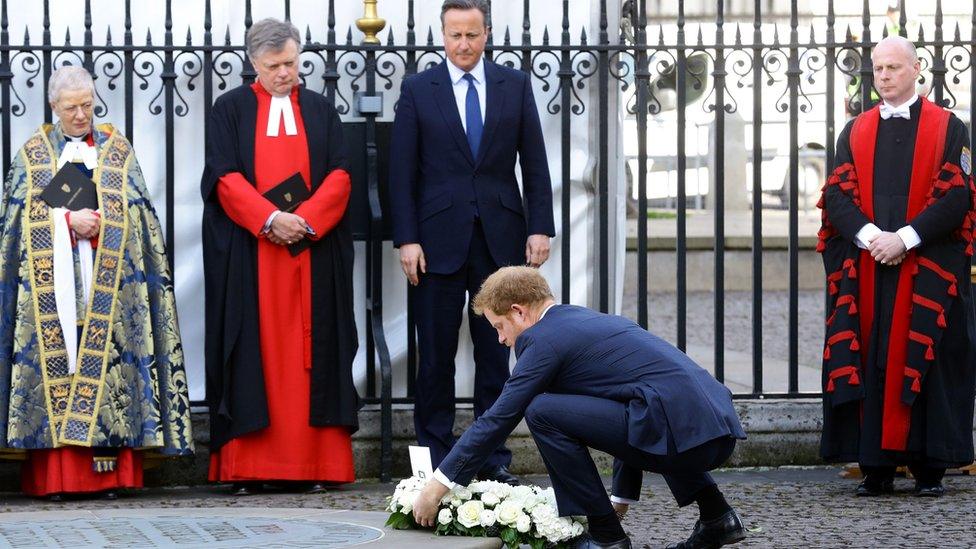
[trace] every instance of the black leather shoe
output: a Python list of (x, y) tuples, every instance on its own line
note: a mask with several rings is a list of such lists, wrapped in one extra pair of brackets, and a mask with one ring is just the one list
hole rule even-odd
[(495, 481), (515, 486), (521, 485), (519, 479), (514, 475), (508, 471), (506, 466), (501, 465), (493, 469), (485, 469), (479, 472), (477, 476), (481, 480)]
[(916, 483), (914, 494), (917, 497), (939, 498), (946, 494), (946, 490), (940, 481), (938, 484), (926, 486), (921, 486)]
[(632, 546), (629, 536), (615, 542), (609, 543), (601, 543), (596, 541), (587, 534), (578, 538), (576, 542), (571, 546), (574, 549), (631, 549)]
[(118, 494), (116, 491), (112, 490), (107, 490), (102, 492), (102, 499), (109, 500), (117, 500), (118, 498)]
[(855, 494), (858, 497), (875, 497), (883, 495), (889, 495), (894, 493), (893, 478), (886, 478), (878, 480), (868, 477), (856, 487)]
[(49, 494), (48, 499), (49, 501), (59, 503), (64, 501), (64, 497), (63, 494), (59, 493)]
[(232, 487), (231, 494), (234, 496), (247, 496), (252, 495), (257, 492), (257, 485), (250, 483), (234, 483)]
[(324, 483), (315, 483), (308, 487), (305, 493), (310, 495), (323, 493), (328, 490), (328, 486)]
[(591, 535), (587, 534), (578, 538), (571, 546), (574, 549), (631, 549), (630, 538), (625, 536), (624, 539), (610, 543), (601, 543), (590, 537)]
[(709, 521), (697, 521), (690, 537), (686, 540), (677, 544), (669, 545), (667, 549), (715, 549), (725, 545), (734, 544), (746, 538), (746, 530), (734, 510), (730, 510), (720, 517)]

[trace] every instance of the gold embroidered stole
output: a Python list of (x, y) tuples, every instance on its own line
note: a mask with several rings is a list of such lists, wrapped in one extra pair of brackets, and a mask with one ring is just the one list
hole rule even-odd
[(25, 213), (28, 256), (39, 357), (54, 447), (65, 445), (91, 446), (104, 388), (104, 380), (111, 344), (112, 321), (118, 297), (118, 288), (128, 227), (126, 191), (127, 177), (132, 155), (129, 143), (108, 124), (99, 126), (99, 130), (112, 133), (101, 148), (93, 179), (96, 184), (101, 216), (99, 243), (95, 256), (91, 298), (87, 306), (77, 357), (77, 367), (74, 375), (69, 374), (67, 353), (56, 307), (53, 270), (53, 221), (49, 207), (39, 196), (56, 172), (57, 158), (48, 136), (51, 126), (45, 125), (29, 139), (22, 150), (29, 188)]

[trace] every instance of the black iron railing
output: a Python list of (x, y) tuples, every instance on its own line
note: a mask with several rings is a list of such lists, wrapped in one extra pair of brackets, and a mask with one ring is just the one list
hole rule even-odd
[[(690, 40), (684, 2), (679, 0), (677, 19), (648, 24), (647, 0), (623, 3), (601, 0), (596, 32), (570, 28), (571, 1), (545, 2), (561, 10), (561, 24), (552, 41), (547, 27), (540, 43), (533, 43), (529, 0), (523, 0), (521, 42), (513, 43), (510, 29), (495, 29), (488, 51), (493, 60), (530, 73), (544, 92), (536, 98), (541, 114), (559, 121), (560, 140), (551, 142), (549, 154), (559, 156), (559, 240), (562, 300), (570, 302), (571, 260), (575, 243), (570, 239), (573, 165), (571, 135), (588, 130), (577, 120), (589, 109), (596, 118), (595, 182), (597, 258), (594, 304), (603, 311), (611, 309), (611, 241), (615, 227), (611, 214), (611, 164), (619, 160), (613, 136), (619, 115), (636, 118), (637, 164), (637, 322), (648, 327), (648, 163), (654, 145), (648, 142), (648, 118), (662, 114), (661, 90), (672, 80), (677, 104), (672, 139), (676, 140), (676, 345), (685, 350), (688, 338), (687, 128), (689, 93), (705, 97), (701, 105), (713, 118), (717, 147), (712, 151), (714, 175), (714, 373), (720, 381), (725, 379), (725, 154), (724, 143), (726, 117), (738, 109), (737, 91), (745, 89), (752, 99), (751, 157), (754, 186), (751, 203), (752, 285), (752, 391), (746, 397), (801, 397), (798, 380), (799, 124), (822, 94), (812, 89), (825, 81), (823, 97), (826, 120), (823, 137), (826, 164), (833, 161), (837, 104), (856, 112), (873, 102), (870, 49), (884, 16), (870, 13), (868, 0), (864, 0), (858, 38), (850, 28), (838, 32), (833, 0), (828, 2), (825, 18), (799, 13), (797, 0), (791, 1), (787, 37), (781, 40), (778, 27), (770, 43), (765, 15), (771, 2), (755, 0), (753, 21), (737, 20), (733, 32), (725, 18), (725, 1), (717, 0), (714, 20), (695, 19), (697, 37)], [(33, 43), (29, 27), (19, 43), (10, 43), (7, 0), (2, 0), (0, 18), (0, 136), (5, 174), (19, 143), (11, 143), (12, 121), (32, 109), (43, 109), (44, 122), (52, 121), (47, 101), (28, 106), (20, 93), (39, 85), (46, 89), (53, 70), (67, 64), (83, 65), (97, 77), (96, 116), (123, 119), (126, 135), (136, 143), (151, 137), (134, 128), (135, 95), (146, 94), (150, 115), (165, 117), (164, 143), (165, 225), (171, 265), (175, 246), (175, 130), (177, 117), (198, 119), (204, 136), (213, 97), (256, 77), (240, 43), (233, 43), (229, 26), (222, 38), (214, 34), (210, 0), (200, 6), (203, 28), (202, 42), (196, 42), (188, 29), (184, 42), (173, 35), (172, 0), (166, 0), (163, 43), (157, 45), (148, 31), (143, 45), (134, 42), (130, 0), (125, 0), (123, 43), (114, 43), (110, 28), (102, 42), (96, 44), (92, 31), (92, 1), (85, 0), (83, 43), (73, 44), (69, 33), (57, 45), (51, 37), (50, 0), (44, 0), (41, 43)], [(356, 237), (366, 242), (367, 402), (382, 404), (385, 476), (389, 472), (392, 402), (412, 402), (416, 349), (414, 337), (408, 337), (407, 397), (392, 396), (392, 365), (383, 326), (382, 262), (384, 183), (380, 178), (378, 135), (380, 112), (357, 112), (357, 95), (384, 92), (390, 105), (401, 78), (440, 63), (443, 54), (434, 40), (438, 22), (430, 21), (425, 37), (417, 35), (413, 0), (408, 0), (405, 41), (398, 45), (391, 31), (379, 46), (354, 43), (351, 24), (342, 41), (335, 14), (335, 0), (319, 0), (326, 14), (323, 21), (296, 22), (305, 32), (300, 74), (306, 86), (331, 98), (342, 115), (365, 124), (366, 167), (363, 209), (352, 213), (364, 220)], [(764, 108), (788, 116), (789, 154), (788, 197), (788, 385), (785, 393), (770, 393), (763, 388), (763, 206), (759, 183), (762, 178)], [(973, 66), (973, 38), (976, 34), (976, 0), (968, 39), (963, 39), (958, 21), (950, 38), (944, 35), (942, 4), (937, 0), (932, 40), (920, 29), (912, 39), (919, 46), (929, 97), (948, 108), (967, 104), (957, 95), (967, 93), (969, 119), (976, 117), (976, 71)], [(122, 87), (122, 113), (111, 113), (103, 95)], [(904, 3), (898, 16), (898, 33), (906, 35), (907, 19)], [(856, 82), (856, 93), (839, 94), (837, 82)], [(202, 92), (202, 110), (192, 110), (187, 96)], [(313, 41), (311, 28), (324, 28), (326, 42)], [(252, 24), (251, 1), (245, 1), (245, 28)], [(801, 38), (800, 17), (809, 24), (809, 38)], [(282, 18), (291, 18), (291, 2), (283, 0)], [(743, 42), (743, 28), (752, 23), (752, 41)], [(610, 112), (618, 97), (625, 113)], [(706, 25), (714, 40), (706, 43), (703, 30)], [(408, 313), (409, 334), (413, 334), (413, 315)], [(519, 3), (513, 0), (503, 7), (510, 10)]]

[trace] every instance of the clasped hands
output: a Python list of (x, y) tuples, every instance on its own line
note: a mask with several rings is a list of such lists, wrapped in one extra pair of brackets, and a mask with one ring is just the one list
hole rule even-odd
[(96, 211), (87, 208), (75, 211), (71, 211), (68, 217), (71, 230), (80, 238), (89, 239), (96, 237), (99, 233), (100, 229), (100, 217)]
[(286, 212), (281, 212), (274, 217), (266, 236), (270, 242), (279, 245), (290, 245), (304, 238), (308, 233), (308, 226), (305, 220), (301, 216)]
[(870, 239), (867, 249), (874, 259), (884, 265), (891, 266), (899, 265), (904, 259), (907, 254), (907, 250), (904, 242), (898, 234), (891, 232), (881, 232)]

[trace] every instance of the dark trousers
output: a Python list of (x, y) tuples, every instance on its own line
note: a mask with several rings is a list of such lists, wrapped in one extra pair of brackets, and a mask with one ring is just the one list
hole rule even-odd
[[(924, 463), (918, 462), (908, 464), (908, 468), (918, 483), (922, 486), (929, 486), (940, 483), (945, 474), (946, 468), (942, 467), (934, 467)], [(896, 474), (896, 466), (870, 466), (861, 464), (860, 467), (865, 477), (870, 477), (872, 481), (891, 478)]]
[(587, 448), (593, 448), (609, 454), (633, 468), (662, 474), (677, 503), (682, 506), (691, 503), (698, 491), (716, 484), (708, 472), (726, 461), (734, 448), (735, 440), (730, 437), (719, 438), (682, 452), (664, 456), (649, 454), (628, 444), (627, 412), (624, 403), (590, 396), (544, 393), (534, 398), (525, 412), (526, 422), (543, 458), (552, 482), (560, 515), (604, 515), (613, 511), (601, 478)]
[[(436, 468), (448, 453), (456, 440), (452, 433), (455, 419), (455, 358), (466, 297), (474, 297), (484, 280), (498, 268), (491, 256), (480, 223), (475, 222), (467, 261), (457, 272), (450, 274), (422, 274), (416, 291), (415, 312), (417, 320), (419, 355), (419, 365), (416, 382), (414, 420), (418, 444), (430, 448), (432, 465)], [(475, 371), (474, 396), (474, 413), (477, 418), (495, 402), (509, 376), (509, 349), (498, 342), (497, 332), (483, 316), (474, 315), (469, 309), (469, 327), (474, 349)], [(487, 459), (484, 468), (493, 468), (511, 463), (511, 452), (502, 445)]]

